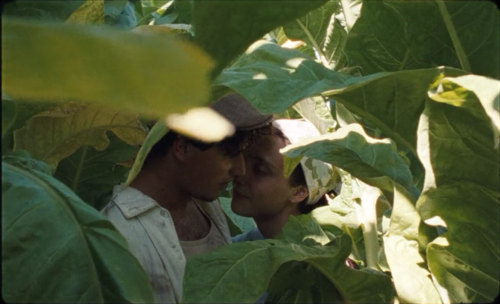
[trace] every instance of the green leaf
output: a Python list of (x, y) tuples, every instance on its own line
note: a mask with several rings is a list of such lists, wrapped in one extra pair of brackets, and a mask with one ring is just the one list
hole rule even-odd
[(294, 216), (290, 216), (282, 229), (280, 233), (276, 238), (293, 243), (315, 245), (322, 244), (320, 245), (325, 245), (330, 242), (330, 239), (321, 228), (319, 224), (314, 219), (310, 214), (304, 214), (302, 215)]
[(307, 48), (313, 48), (313, 52), (303, 51), (306, 53), (316, 53), (320, 62), (326, 67), (334, 67), (339, 59), (344, 46), (347, 34), (345, 30), (334, 16), (339, 12), (340, 8), (339, 1), (328, 1), (326, 4), (310, 12), (306, 15), (291, 22), (284, 25), (283, 29), (286, 35), (291, 39), (298, 40), (302, 40), (307, 42)]
[(349, 252), (349, 241), (347, 236), (328, 246), (308, 246), (288, 243), (280, 240), (266, 240), (236, 243), (216, 249), (210, 253), (194, 257), (188, 260), (184, 279), (183, 292), (183, 303), (214, 303), (254, 303), (265, 292), (272, 277), (282, 265), (291, 261), (303, 261), (313, 266), (319, 271), (331, 282), (339, 292), (345, 302), (359, 302), (386, 303), (391, 301), (393, 297), (393, 291), (389, 278), (382, 273), (356, 270), (348, 268), (345, 264), (345, 260)]
[(321, 133), (325, 133), (333, 130), (333, 128), (337, 125), (333, 118), (331, 112), (326, 103), (324, 98), (319, 97), (310, 97), (312, 98), (307, 98), (296, 103), (293, 107), (300, 115), (312, 123)]
[(55, 169), (60, 160), (72, 154), (82, 146), (87, 145), (92, 146), (101, 151), (108, 147), (109, 140), (105, 132), (111, 131), (122, 140), (131, 145), (139, 145), (143, 139), (145, 134), (136, 116), (122, 112), (109, 110), (101, 107), (85, 104), (68, 102), (49, 110), (36, 114), (27, 121), (25, 127), (16, 131), (14, 135), (15, 145), (15, 150), (28, 150), (32, 156), (46, 162)]
[(324, 277), (324, 275), (311, 265), (303, 262), (290, 262), (282, 265), (273, 277), (268, 288), (268, 293), (266, 301), (272, 303), (342, 303), (342, 297), (331, 282)]
[(313, 96), (330, 89), (346, 86), (352, 77), (329, 70), (297, 50), (284, 49), (273, 43), (261, 40), (256, 42), (230, 67), (224, 70), (214, 83), (215, 85), (228, 87), (236, 91), (248, 99), (256, 108), (265, 113), (281, 113), (296, 102), (307, 97)]
[[(96, 303), (153, 302), (152, 293), (147, 276), (137, 260), (129, 251), (125, 240), (109, 221), (100, 213), (80, 200), (70, 189), (49, 175), (30, 166), (12, 165), (5, 158), (2, 162), (2, 276), (8, 279), (2, 283), (2, 297), (7, 302), (25, 303), (48, 302), (79, 302)], [(23, 163), (28, 164), (35, 161), (31, 159)]]
[[(2, 100), (2, 154), (7, 154), (12, 152), (14, 148), (14, 132), (23, 126), (28, 118), (38, 113), (48, 109), (54, 107), (54, 103), (31, 103), (8, 100)], [(10, 123), (10, 126), (6, 125)]]
[(418, 152), (426, 171), (424, 190), (417, 203), (417, 207), (424, 221), (430, 225), (443, 227), (447, 230), (428, 245), (427, 252), (428, 264), (437, 284), (446, 290), (440, 293), (444, 301), (459, 302), (492, 302), (499, 292), (500, 250), (500, 223), (498, 219), (500, 215), (499, 175), (498, 152), (490, 119), (474, 94), (468, 94), (464, 102), (457, 105), (429, 100), (419, 124)]
[(393, 143), (388, 139), (375, 139), (368, 136), (364, 131), (360, 125), (355, 124), (344, 127), (333, 133), (324, 134), (320, 136), (294, 144), (282, 149), (282, 153), (288, 157), (296, 157), (300, 155), (304, 155), (330, 163), (334, 166), (347, 171), (354, 176), (367, 183), (383, 190), (388, 198), (392, 197), (392, 180), (398, 183), (416, 198), (420, 192), (413, 186), (412, 176), (407, 163), (397, 152)]
[(494, 133), (495, 146), (498, 147), (498, 138), (500, 130), (500, 81), (496, 79), (475, 75), (464, 75), (464, 76), (444, 78), (438, 88), (432, 91), (430, 98), (437, 101), (436, 97), (451, 103), (450, 98), (461, 95), (460, 102), (463, 103), (480, 103), (491, 121), (492, 126)]
[(110, 140), (109, 146), (103, 151), (98, 151), (91, 147), (87, 146), (83, 146), (70, 156), (64, 159), (59, 163), (54, 175), (58, 179), (64, 183), (84, 201), (98, 210), (102, 209), (109, 201), (112, 193), (113, 187), (118, 184), (124, 182), (133, 160), (138, 149), (138, 146), (132, 146), (120, 140), (112, 134), (109, 134)]
[(140, 113), (152, 117), (162, 117), (168, 113), (182, 112), (194, 106), (205, 104), (208, 100), (208, 72), (211, 66), (210, 59), (190, 43), (178, 40), (163, 32), (136, 33), (117, 30), (110, 27), (66, 24), (36, 23), (2, 18), (2, 92), (12, 98), (21, 100), (58, 102), (72, 100), (99, 104), (103, 106)]
[(85, 3), (85, 0), (74, 0), (70, 1), (62, 0), (25, 0), (19, 1), (10, 1), (4, 4), (2, 8), (2, 17), (20, 17), (34, 19), (38, 20), (55, 21), (63, 22), (76, 10)]
[[(364, 1), (360, 16), (349, 35), (345, 50), (347, 65), (353, 67), (360, 67), (364, 75), (384, 71), (397, 71), (407, 69), (418, 69), (439, 66), (443, 65), (465, 69), (460, 60), (461, 55), (452, 39), (456, 41), (464, 51), (463, 56), (469, 63), (472, 73), (484, 75), (495, 78), (499, 76), (499, 46), (498, 42), (499, 28), (499, 19), (498, 10), (491, 1), (444, 1), (449, 14), (443, 14), (435, 1), (394, 1)], [(448, 27), (445, 23), (447, 18), (450, 23)]]
[(293, 1), (287, 0), (220, 1), (203, 1), (195, 0), (193, 4), (193, 11), (192, 22), (195, 33), (195, 42), (214, 58), (218, 64), (213, 73), (214, 77), (237, 56), (243, 52), (250, 44), (278, 26), (293, 20), (322, 5), (326, 0)]
[(395, 184), (393, 208), (391, 213), (390, 224), (388, 231), (383, 238), (384, 251), (387, 258), (387, 262), (389, 266), (399, 301), (403, 303), (441, 303), (441, 298), (431, 278), (430, 272), (427, 267), (425, 259), (420, 252), (418, 241), (418, 231), (421, 219), (419, 214), (415, 206), (415, 200), (403, 189)]
[(129, 185), (141, 170), (144, 162), (149, 152), (152, 148), (168, 131), (168, 129), (163, 121), (157, 121), (153, 126), (148, 132), (147, 135), (141, 145), (131, 169), (128, 174), (127, 180), (125, 181), (125, 185)]
[(104, 0), (86, 0), (82, 5), (69, 16), (66, 22), (70, 23), (81, 24), (99, 24), (104, 23), (104, 8), (105, 4)]

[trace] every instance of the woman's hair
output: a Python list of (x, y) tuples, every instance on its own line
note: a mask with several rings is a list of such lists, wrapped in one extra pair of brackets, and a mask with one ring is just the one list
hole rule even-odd
[[(289, 182), (290, 186), (294, 187), (299, 186), (304, 186), (307, 190), (307, 185), (302, 167), (299, 163), (292, 172), (289, 177)], [(326, 193), (314, 204), (306, 204), (309, 198), (307, 197), (302, 201), (298, 204), (298, 209), (301, 214), (306, 214), (310, 212), (314, 209), (320, 206), (328, 205), (328, 202), (326, 198)]]

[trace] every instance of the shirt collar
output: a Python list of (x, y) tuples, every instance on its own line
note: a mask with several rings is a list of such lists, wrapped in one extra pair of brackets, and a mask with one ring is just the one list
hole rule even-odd
[(113, 194), (113, 199), (112, 199), (127, 219), (137, 216), (158, 206), (157, 202), (150, 197), (144, 194), (139, 190), (132, 187), (125, 187), (122, 185), (118, 185), (114, 187)]

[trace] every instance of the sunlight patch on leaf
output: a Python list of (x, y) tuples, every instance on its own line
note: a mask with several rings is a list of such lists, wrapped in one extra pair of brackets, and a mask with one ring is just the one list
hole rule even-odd
[(447, 227), (446, 222), (439, 216), (434, 216), (430, 218), (429, 218), (423, 221), (427, 224), (433, 226), (438, 226)]
[(198, 108), (193, 108), (182, 114), (172, 114), (167, 116), (166, 121), (167, 126), (179, 133), (198, 140), (209, 143), (221, 141), (223, 139), (234, 134), (235, 130), (234, 126), (225, 118), (212, 109), (207, 107), (202, 107)]
[(263, 73), (257, 73), (259, 74), (255, 74), (252, 78), (252, 79), (257, 80), (263, 80), (267, 79), (267, 75)]
[(296, 58), (292, 58), (286, 61), (286, 66), (294, 68), (298, 68), (305, 60), (306, 62), (306, 58), (302, 58), (298, 57)]

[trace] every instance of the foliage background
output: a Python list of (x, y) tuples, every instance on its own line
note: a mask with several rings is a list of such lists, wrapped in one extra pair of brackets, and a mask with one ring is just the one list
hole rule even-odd
[[(283, 116), (303, 117), (316, 124), (322, 135), (286, 149), (285, 156), (307, 155), (335, 164), (343, 183), (340, 194), (308, 216), (291, 219), (278, 239), (231, 245), (190, 261), (186, 270), (184, 289), (185, 302), (255, 302), (266, 290), (273, 301), (328, 302), (402, 302), (421, 303), (490, 302), (499, 294), (500, 236), (498, 131), (500, 127), (499, 36), (499, 9), (490, 1), (362, 1), (358, 0), (302, 1), (13, 1), (4, 7), (2, 21), (2, 155), (27, 150), (33, 158), (49, 164), (51, 174), (66, 185), (63, 192), (73, 193), (98, 210), (108, 201), (112, 186), (134, 175), (155, 138), (167, 131), (162, 125), (148, 133), (147, 121), (208, 103), (230, 89), (241, 93), (261, 111)], [(2, 235), (13, 235), (15, 240), (19, 230), (5, 223), (16, 215), (7, 211), (18, 200), (2, 194)], [(19, 252), (32, 253), (36, 247), (11, 247), (11, 238), (2, 238), (2, 262), (20, 263), (12, 259)], [(48, 298), (59, 299), (64, 290), (57, 279), (50, 282), (58, 288), (42, 288)], [(2, 162), (3, 190), (11, 189), (10, 166)], [(121, 281), (112, 287), (129, 300), (148, 296), (146, 291), (133, 295), (124, 295)], [(343, 262), (348, 255), (362, 265), (360, 270), (348, 269)], [(316, 285), (295, 286), (293, 278), (310, 278)], [(3, 288), (3, 294), (15, 297), (21, 286)], [(147, 289), (147, 283), (130, 268), (128, 273)], [(93, 260), (99, 269), (115, 269), (109, 263)], [(39, 290), (24, 294), (30, 301), (40, 295)], [(110, 298), (95, 298), (99, 302), (109, 302)], [(70, 257), (76, 249), (67, 248)], [(31, 200), (19, 200), (26, 206)]]

